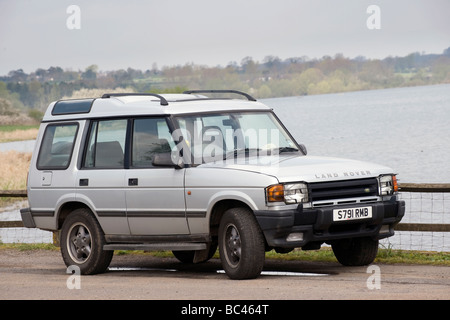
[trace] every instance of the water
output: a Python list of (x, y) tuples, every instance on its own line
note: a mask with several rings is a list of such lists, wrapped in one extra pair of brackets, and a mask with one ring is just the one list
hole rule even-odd
[(392, 167), (402, 182), (427, 183), (450, 183), (450, 84), (441, 85), (364, 91), (334, 94), (270, 99), (263, 100), (267, 105), (271, 106), (298, 142), (306, 145), (309, 155), (334, 156), (374, 162)]
[(0, 143), (0, 152), (12, 151), (12, 150), (20, 152), (32, 152), (34, 148), (35, 144), (35, 140), (27, 140), (23, 141), (17, 141), (4, 143)]
[[(310, 96), (267, 99), (261, 100), (273, 109), (297, 141), (306, 145), (310, 155), (343, 157), (373, 162), (389, 166), (397, 173), (401, 182), (424, 183), (450, 183), (450, 84), (441, 85), (377, 90)], [(450, 223), (450, 194), (436, 194), (432, 200), (423, 194), (406, 194), (407, 211), (403, 222), (418, 223)], [(397, 232), (394, 237), (382, 241), (382, 246), (408, 250), (450, 251), (450, 233), (426, 232)], [(32, 152), (34, 145), (33, 141), (0, 144), (0, 151), (15, 150), (25, 152)], [(21, 236), (7, 235), (0, 229), (0, 240), (7, 242), (21, 242)], [(16, 209), (8, 219), (20, 220), (20, 215)]]

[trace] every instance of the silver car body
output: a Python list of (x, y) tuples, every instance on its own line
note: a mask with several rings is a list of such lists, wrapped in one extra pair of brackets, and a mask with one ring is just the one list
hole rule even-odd
[[(273, 112), (270, 108), (257, 101), (206, 99), (202, 96), (189, 94), (161, 95), (170, 103), (162, 106), (158, 97), (131, 95), (92, 99), (89, 111), (53, 113), (56, 102), (50, 104), (42, 121), (31, 163), (28, 181), (29, 210), (23, 212), (23, 219), (26, 226), (50, 230), (58, 230), (71, 209), (83, 205), (90, 209), (100, 224), (108, 241), (112, 243), (127, 242), (134, 238), (139, 243), (164, 239), (177, 239), (207, 242), (216, 227), (213, 216), (221, 203), (240, 203), (255, 213), (266, 236), (267, 243), (272, 246), (301, 246), (307, 243), (305, 238), (291, 242), (285, 241), (291, 230), (279, 235), (277, 230), (293, 225), (298, 212), (314, 211), (318, 217), (344, 204), (351, 207), (393, 201), (391, 195), (370, 194), (344, 198), (324, 199), (302, 203), (288, 204), (284, 202), (269, 202), (267, 198), (267, 188), (274, 185), (298, 182), (309, 184), (328, 182), (343, 182), (370, 178), (379, 180), (383, 175), (394, 175), (394, 171), (390, 168), (370, 163), (342, 159), (308, 156), (300, 152), (271, 155), (250, 155), (229, 161), (225, 159), (195, 165), (165, 166), (154, 168), (117, 168), (87, 169), (82, 167), (83, 155), (87, 149), (89, 127), (93, 120), (106, 119), (124, 119), (146, 117), (172, 117), (225, 112)], [(61, 169), (39, 168), (38, 163), (47, 126), (69, 124), (68, 130), (77, 130), (68, 166)], [(404, 212), (400, 203), (400, 209), (396, 209), (395, 219), (386, 222), (388, 226), (385, 236), (393, 235), (393, 227), (401, 218)], [(266, 225), (274, 219), (289, 221), (271, 227)], [(369, 234), (381, 237), (379, 228)], [(381, 226), (383, 218), (376, 223)]]

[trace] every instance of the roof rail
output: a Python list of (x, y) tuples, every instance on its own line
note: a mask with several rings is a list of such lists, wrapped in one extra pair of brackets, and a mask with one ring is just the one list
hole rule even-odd
[(257, 100), (248, 94), (240, 91), (234, 90), (188, 90), (190, 91), (186, 91), (182, 92), (185, 94), (200, 93), (231, 93), (238, 94), (244, 96), (250, 101), (257, 101)]
[(118, 97), (125, 96), (152, 96), (156, 97), (160, 99), (160, 105), (162, 105), (167, 106), (168, 104), (167, 100), (162, 96), (157, 94), (149, 93), (106, 93), (108, 94), (103, 94), (102, 98)]

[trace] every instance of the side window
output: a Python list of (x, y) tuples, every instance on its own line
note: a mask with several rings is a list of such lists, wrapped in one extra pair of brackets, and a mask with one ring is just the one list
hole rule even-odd
[(63, 170), (68, 168), (71, 158), (74, 144), (78, 129), (78, 124), (72, 123), (70, 124), (51, 124), (46, 127), (38, 157), (37, 164), (37, 168), (41, 170)]
[(124, 168), (124, 155), (127, 124), (127, 119), (120, 119), (118, 120), (106, 120), (94, 121), (91, 126), (89, 136), (88, 144), (86, 150), (83, 167), (88, 168)]
[(174, 142), (165, 118), (144, 118), (140, 119), (135, 119), (133, 129), (132, 154), (131, 167), (152, 167), (153, 156), (158, 153), (169, 153), (175, 146)]
[(229, 115), (206, 115), (204, 116), (197, 116), (181, 118), (177, 119), (179, 126), (194, 159), (194, 162), (210, 161), (222, 159), (225, 153), (234, 149), (235, 132), (233, 130), (233, 121)]

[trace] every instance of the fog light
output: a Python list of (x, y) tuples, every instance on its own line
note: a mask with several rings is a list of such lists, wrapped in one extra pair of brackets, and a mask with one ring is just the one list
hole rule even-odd
[(303, 233), (292, 233), (287, 236), (286, 241), (290, 242), (295, 241), (303, 241)]
[(390, 226), (388, 225), (382, 225), (382, 226), (379, 233), (389, 233), (390, 231)]

